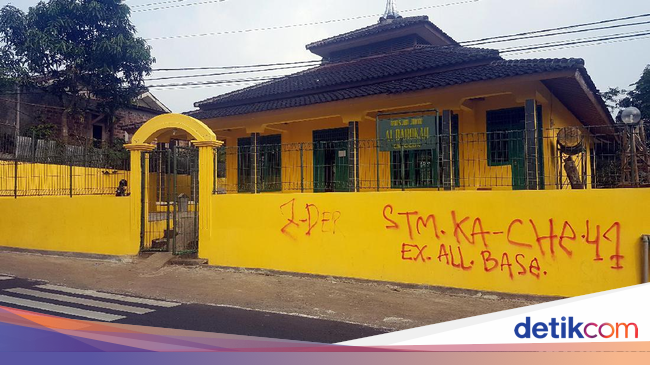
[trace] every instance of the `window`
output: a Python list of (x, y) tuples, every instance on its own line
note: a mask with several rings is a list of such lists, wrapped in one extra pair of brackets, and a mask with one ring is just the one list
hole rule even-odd
[[(439, 187), (438, 176), (438, 164), (437, 151), (428, 149), (430, 150), (415, 150), (395, 151), (391, 152), (391, 186), (394, 188), (426, 188)], [(404, 157), (404, 162), (402, 167), (402, 153)]]
[(524, 108), (507, 109), (488, 111), (486, 117), (488, 166), (497, 166), (510, 165), (514, 159), (523, 159), (524, 151), (524, 141), (525, 113)]
[(101, 148), (102, 143), (103, 139), (103, 126), (99, 125), (93, 125), (92, 128), (93, 146), (96, 148)]
[[(488, 166), (500, 166), (509, 165), (512, 167), (513, 189), (522, 189), (526, 187), (525, 134), (525, 107), (516, 108), (488, 111), (486, 115), (487, 147), (487, 154)], [(543, 130), (542, 107), (538, 105), (537, 110), (537, 130), (538, 134), (537, 139), (538, 148), (537, 153), (538, 183), (540, 188), (544, 189), (544, 165), (543, 158), (544, 154), (543, 137)]]
[[(258, 185), (258, 191), (266, 192), (282, 190), (281, 172), (281, 135), (272, 135), (259, 137), (258, 152), (257, 171), (259, 176)], [(253, 192), (255, 188), (255, 179), (253, 175), (255, 168), (254, 153), (251, 138), (238, 138), (238, 192)]]

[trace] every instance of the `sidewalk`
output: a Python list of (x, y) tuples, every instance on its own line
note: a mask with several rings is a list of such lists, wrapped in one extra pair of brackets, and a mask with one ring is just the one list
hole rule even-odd
[(443, 290), (439, 288), (419, 288), (338, 278), (299, 276), (287, 274), (206, 267), (159, 266), (148, 264), (147, 260), (138, 258), (130, 262), (108, 261), (0, 251), (0, 274), (9, 274), (22, 278), (40, 280), (81, 289), (89, 289), (175, 301), (226, 306), (312, 317), (359, 324), (392, 330), (400, 330), (540, 303), (552, 299), (546, 298), (531, 298), (503, 297), (497, 294)]

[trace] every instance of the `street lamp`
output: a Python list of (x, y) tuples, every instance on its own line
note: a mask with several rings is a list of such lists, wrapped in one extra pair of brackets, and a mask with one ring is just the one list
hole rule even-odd
[(629, 126), (634, 127), (639, 124), (639, 123), (641, 119), (641, 113), (639, 109), (635, 107), (629, 107), (625, 109), (624, 109), (621, 114), (621, 118), (624, 123)]
[(633, 175), (634, 179), (634, 183), (638, 188), (639, 181), (638, 166), (638, 162), (636, 156), (636, 129), (639, 124), (641, 120), (641, 113), (639, 109), (634, 107), (628, 107), (622, 111), (621, 116), (622, 121), (629, 129), (631, 137), (631, 148), (632, 170)]

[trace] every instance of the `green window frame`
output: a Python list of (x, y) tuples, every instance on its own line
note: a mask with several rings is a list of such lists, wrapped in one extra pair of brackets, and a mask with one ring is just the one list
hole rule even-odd
[[(442, 188), (439, 172), (440, 166), (439, 154), (437, 150), (426, 149), (424, 150), (403, 150), (405, 163), (404, 170), (404, 189), (430, 188)], [(454, 184), (457, 188), (461, 186), (460, 175), (459, 130), (459, 118), (458, 114), (452, 114), (451, 129), (452, 157), (454, 176)], [(402, 182), (401, 151), (391, 151), (391, 187), (394, 189), (402, 189)], [(442, 123), (442, 118), (439, 116), (438, 123)], [(439, 125), (438, 130), (442, 130)]]
[[(258, 191), (263, 192), (275, 192), (282, 191), (282, 156), (281, 135), (271, 135), (267, 136), (260, 136), (259, 140), (258, 149), (259, 156), (258, 163), (258, 172), (259, 178)], [(254, 157), (251, 137), (238, 138), (238, 192), (254, 192), (254, 178), (253, 174), (254, 166)]]
[[(403, 180), (405, 189), (422, 188), (440, 188), (438, 169), (438, 154), (436, 150), (426, 149), (428, 150), (415, 150), (391, 151), (391, 187), (394, 189), (401, 189)], [(402, 153), (404, 157), (404, 175), (402, 178)]]
[(524, 154), (523, 143), (525, 124), (525, 109), (522, 107), (518, 108), (503, 109), (487, 111), (486, 116), (486, 128), (487, 136), (486, 140), (487, 146), (487, 154), (488, 166), (500, 166), (511, 165), (514, 158), (518, 158), (518, 154)]
[[(513, 108), (487, 111), (486, 116), (486, 128), (487, 136), (486, 140), (487, 148), (487, 158), (488, 166), (504, 166), (509, 165), (513, 166), (513, 186), (520, 189), (525, 180), (525, 141), (525, 107)], [(541, 105), (538, 105), (536, 114), (537, 120), (537, 148), (538, 182), (540, 189), (545, 189), (544, 162), (543, 109)], [(524, 176), (516, 176), (514, 171), (515, 165), (520, 167), (516, 170)], [(520, 171), (523, 167), (524, 171)]]

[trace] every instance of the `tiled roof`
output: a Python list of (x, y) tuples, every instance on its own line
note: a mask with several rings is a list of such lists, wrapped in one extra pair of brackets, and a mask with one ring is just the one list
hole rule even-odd
[(464, 47), (456, 46), (425, 46), (417, 49), (397, 52), (345, 62), (326, 64), (301, 72), (196, 103), (196, 107), (211, 106), (272, 99), (288, 94), (312, 92), (314, 90), (358, 83), (370, 83), (374, 80), (399, 77), (401, 75), (411, 75), (423, 72), (480, 61), (484, 63), (493, 60), (501, 59), (497, 50)]
[(362, 28), (346, 33), (308, 44), (305, 48), (310, 49), (325, 46), (341, 42), (360, 38), (413, 25), (423, 23), (427, 23), (446, 37), (451, 41), (455, 43), (455, 41), (436, 26), (428, 20), (428, 16), (416, 16), (412, 17), (399, 18), (381, 22), (367, 27)]
[[(390, 81), (383, 81), (325, 91), (316, 91), (292, 96), (280, 97), (258, 102), (252, 101), (235, 105), (229, 102), (217, 102), (217, 108), (205, 109), (187, 113), (197, 119), (206, 119), (303, 106), (381, 94), (396, 94), (421, 90), (439, 88), (466, 83), (554, 71), (569, 70), (581, 70), (586, 78), (590, 80), (584, 69), (584, 60), (571, 58), (567, 59), (491, 60), (482, 64), (447, 70), (438, 71), (434, 70), (430, 73), (416, 76), (411, 75)], [(261, 90), (267, 90), (268, 86), (278, 81), (259, 86)], [(494, 53), (485, 52), (483, 57), (494, 58)], [(247, 90), (254, 90), (258, 87), (252, 87)]]

